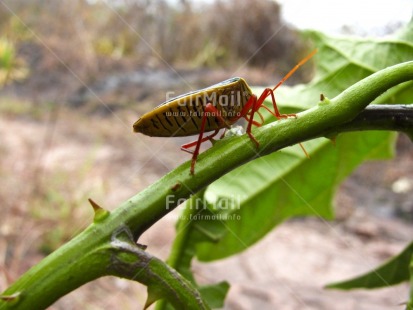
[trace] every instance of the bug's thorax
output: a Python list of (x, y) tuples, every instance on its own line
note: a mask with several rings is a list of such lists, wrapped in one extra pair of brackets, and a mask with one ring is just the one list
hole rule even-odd
[(220, 111), (223, 118), (231, 122), (233, 122), (242, 117), (241, 112), (244, 106), (245, 106), (252, 94), (251, 90), (244, 79), (240, 78), (235, 78), (222, 82), (223, 83), (227, 82), (224, 87), (219, 87), (222, 84), (217, 84), (218, 86), (215, 92), (216, 96), (215, 101), (213, 101), (213, 105)]

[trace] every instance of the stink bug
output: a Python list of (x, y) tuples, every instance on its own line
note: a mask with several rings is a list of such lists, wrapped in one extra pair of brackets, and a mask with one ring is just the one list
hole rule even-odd
[[(286, 81), (293, 73), (316, 53), (315, 49), (297, 64), (291, 71), (287, 73), (275, 87), (265, 89), (259, 97), (254, 94), (244, 79), (237, 77), (229, 79), (209, 87), (184, 94), (166, 101), (141, 117), (133, 125), (133, 130), (149, 136), (172, 137), (198, 135), (198, 140), (182, 145), (182, 150), (193, 154), (191, 163), (190, 174), (194, 174), (197, 157), (202, 143), (213, 138), (223, 128), (228, 128), (242, 117), (248, 121), (246, 132), (258, 149), (259, 143), (252, 134), (252, 125), (261, 126), (264, 120), (262, 115), (258, 110), (263, 107), (278, 119), (297, 116), (293, 114), (281, 114), (278, 109), (274, 95), (274, 91)], [(273, 111), (263, 104), (264, 100), (270, 95), (273, 105)], [(254, 120), (255, 112), (260, 116), (261, 123)], [(209, 135), (204, 138), (204, 132), (213, 132)], [(189, 149), (195, 147), (194, 152)]]

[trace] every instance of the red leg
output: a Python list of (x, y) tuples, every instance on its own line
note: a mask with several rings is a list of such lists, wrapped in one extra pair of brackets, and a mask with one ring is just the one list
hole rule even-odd
[[(264, 118), (262, 114), (258, 111), (255, 112), (259, 115), (261, 122), (254, 121), (254, 120), (252, 121), (253, 125), (259, 127), (263, 125), (264, 123)], [(251, 116), (251, 111), (247, 113), (244, 117), (249, 123), (249, 120)]]
[(292, 74), (316, 54), (317, 50), (318, 49), (315, 49), (303, 59), (292, 69), (285, 75), (282, 79), (272, 90), (274, 91), (286, 81)]
[[(266, 88), (258, 99), (255, 95), (252, 95), (247, 103), (241, 112), (241, 114), (248, 122), (248, 124), (246, 132), (255, 143), (258, 148), (259, 144), (251, 132), (252, 125), (259, 126), (263, 124), (264, 120), (262, 114), (258, 111), (262, 106), (269, 111), (273, 115), (278, 119), (285, 118), (292, 116), (295, 117), (295, 114), (281, 114), (279, 111), (275, 99), (274, 92), (271, 88)], [(264, 101), (270, 94), (272, 99), (274, 110), (273, 112), (265, 106), (263, 104)], [(257, 112), (261, 119), (261, 124), (253, 120), (255, 112), (256, 114)]]
[[(197, 145), (198, 141), (198, 140), (182, 145), (181, 148), (181, 150), (186, 152), (192, 154), (195, 152), (191, 150), (188, 149)], [(219, 129), (217, 129), (210, 135), (206, 137), (202, 138), (202, 139), (200, 142), (201, 144), (206, 141), (210, 140), (219, 133)]]
[[(271, 88), (266, 88), (258, 99), (255, 95), (252, 95), (249, 101), (246, 106), (250, 106), (251, 107), (250, 111), (245, 113), (244, 118), (248, 121), (248, 125), (246, 131), (252, 141), (256, 144), (257, 148), (259, 147), (259, 143), (253, 135), (251, 131), (253, 126), (251, 125), (260, 126), (261, 124), (253, 120), (255, 113), (258, 113), (263, 123), (264, 122), (263, 118), (261, 114), (258, 110), (262, 107), (264, 107), (273, 115), (278, 119), (291, 117), (296, 117), (296, 114), (281, 114), (279, 111), (275, 99), (274, 92)], [(273, 103), (274, 111), (273, 112), (265, 106), (263, 104), (264, 100), (270, 95)]]
[[(266, 109), (273, 115), (279, 119), (284, 118), (292, 117), (296, 117), (296, 114), (282, 114), (280, 113), (276, 104), (274, 93), (273, 89), (266, 88), (268, 89), (265, 89), (255, 105), (258, 109), (262, 107)], [(270, 93), (272, 100), (274, 109), (274, 113), (266, 106), (262, 104), (265, 99)], [(310, 157), (304, 147), (300, 142), (299, 144), (308, 159)], [(258, 110), (257, 113), (259, 113)]]
[(249, 100), (250, 102), (251, 100), (251, 114), (249, 117), (249, 119), (246, 118), (248, 121), (246, 132), (250, 138), (256, 145), (257, 149), (259, 147), (259, 143), (255, 137), (253, 135), (251, 131), (252, 130), (252, 126), (254, 123), (254, 119), (253, 121), (254, 115), (254, 114), (258, 109), (255, 108), (257, 104), (257, 97), (254, 95), (252, 95)]
[[(282, 118), (292, 117), (296, 117), (296, 115), (294, 114), (280, 114), (280, 113), (276, 104), (275, 96), (274, 95), (274, 91), (286, 81), (290, 76), (310, 59), (314, 56), (317, 51), (317, 49), (315, 49), (303, 59), (292, 69), (288, 72), (274, 88), (270, 89), (265, 89), (258, 100), (258, 108), (262, 106), (266, 109), (272, 114), (279, 119)], [(262, 104), (267, 96), (271, 94), (275, 114), (267, 107)]]
[[(210, 140), (219, 132), (219, 128), (212, 134), (204, 138), (203, 139), (203, 135), (205, 131), (205, 127), (208, 113), (214, 114), (218, 119), (218, 120), (224, 124), (226, 124), (225, 120), (221, 116), (219, 111), (209, 102), (205, 107), (205, 112), (202, 117), (201, 122), (200, 133), (198, 137), (198, 140), (181, 146), (182, 150), (193, 154), (192, 158), (190, 171), (191, 175), (194, 175), (196, 161), (199, 154), (200, 147), (203, 142)], [(195, 149), (192, 153), (188, 148), (192, 147), (195, 146)]]
[[(269, 88), (266, 88), (258, 99), (257, 102), (257, 110), (262, 107), (266, 109), (274, 116), (278, 119), (286, 118), (291, 117), (296, 117), (296, 115), (294, 114), (281, 114), (278, 109), (275, 98), (274, 94), (274, 90)], [(264, 100), (269, 96), (271, 96), (272, 101), (274, 110), (274, 112), (270, 110), (267, 106), (263, 105)]]
[[(246, 131), (252, 141), (256, 144), (257, 148), (259, 147), (259, 143), (253, 135), (251, 131), (252, 129), (252, 125), (258, 126), (263, 125), (253, 120), (255, 113), (258, 113), (261, 119), (262, 123), (264, 122), (263, 118), (259, 111), (258, 112), (259, 108), (263, 107), (278, 119), (292, 117), (296, 117), (296, 114), (281, 114), (278, 109), (274, 95), (274, 91), (286, 81), (296, 70), (310, 59), (318, 50), (314, 50), (303, 59), (291, 70), (284, 77), (274, 88), (266, 88), (258, 99), (256, 95), (252, 95), (246, 104), (243, 108), (240, 113), (241, 117), (243, 117), (248, 121), (248, 125)], [(274, 112), (264, 105), (263, 104), (264, 100), (269, 96), (271, 96)], [(308, 158), (309, 156), (300, 142), (300, 146)]]
[(302, 143), (299, 143), (299, 145), (304, 153), (309, 160), (310, 158), (310, 157), (306, 150), (305, 149)]

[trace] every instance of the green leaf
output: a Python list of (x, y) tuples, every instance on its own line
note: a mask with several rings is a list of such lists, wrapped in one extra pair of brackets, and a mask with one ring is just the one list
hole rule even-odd
[(410, 265), (410, 299), (407, 304), (407, 310), (413, 310), (413, 255), (411, 256)]
[[(224, 230), (219, 221), (211, 221), (206, 220), (215, 214), (207, 207), (203, 197), (203, 190), (201, 192), (191, 197), (185, 205), (185, 208), (180, 216), (176, 226), (177, 232), (177, 236), (174, 241), (171, 254), (168, 260), (168, 264), (175, 269), (188, 280), (197, 287), (205, 303), (212, 308), (223, 308), (225, 298), (229, 288), (229, 284), (225, 281), (220, 283), (201, 286), (197, 284), (191, 270), (191, 264), (195, 253), (194, 249), (196, 244), (200, 242), (214, 242), (214, 240), (219, 240)], [(163, 300), (156, 305), (157, 310), (161, 309), (166, 310), (172, 309), (172, 305)], [(206, 225), (205, 222), (213, 224), (211, 225)]]
[(409, 280), (409, 268), (412, 261), (413, 249), (413, 241), (399, 254), (375, 269), (365, 274), (350, 280), (330, 284), (325, 287), (330, 288), (346, 290), (360, 288), (366, 288), (368, 289), (384, 287), (397, 284)]
[[(284, 86), (276, 90), (277, 101), (281, 107), (288, 107), (295, 110), (306, 110), (312, 106), (321, 93), (330, 99), (358, 81), (379, 70), (401, 62), (412, 60), (413, 50), (413, 22), (412, 22), (393, 36), (381, 39), (373, 38), (341, 37), (333, 37), (314, 31), (305, 32), (306, 37), (317, 47), (318, 53), (315, 57), (316, 70), (313, 80), (306, 85), (297, 86), (292, 89)], [(398, 89), (396, 94), (388, 94), (378, 99), (375, 103), (385, 102), (412, 103), (411, 82), (395, 88), (403, 88), (404, 92)]]
[(332, 199), (339, 184), (355, 167), (365, 160), (373, 158), (386, 158), (392, 155), (392, 149), (388, 146), (393, 144), (395, 135), (383, 132), (368, 133), (360, 134), (352, 133), (339, 136), (336, 141), (335, 146), (331, 141), (321, 138), (305, 143), (305, 147), (311, 155), (310, 159), (306, 158), (298, 147), (287, 149), (256, 160), (236, 169), (211, 185), (206, 192), (206, 198), (213, 202), (226, 197), (238, 202), (238, 208), (228, 211), (231, 215), (228, 220), (221, 219), (220, 224), (226, 228), (226, 233), (217, 243), (206, 242), (198, 243), (196, 247), (198, 260), (209, 261), (232, 255), (243, 250), (263, 237), (277, 225), (290, 217), (299, 216), (317, 216), (329, 219), (333, 219)]
[(213, 285), (209, 285), (201, 286), (199, 290), (204, 300), (209, 304), (211, 308), (223, 308), (224, 304), (224, 301), (229, 289), (230, 285), (225, 281)]
[[(387, 132), (344, 133), (336, 138), (336, 148), (330, 140), (321, 138), (303, 144), (312, 158), (308, 160), (298, 147), (289, 148), (256, 160), (233, 171), (208, 187), (205, 196), (211, 204), (221, 200), (236, 200), (239, 204), (239, 209), (229, 211), (234, 217), (221, 223), (228, 232), (216, 243), (207, 242), (196, 244), (197, 258), (203, 261), (209, 261), (229, 256), (244, 250), (263, 237), (276, 226), (290, 217), (307, 215), (318, 216), (328, 219), (334, 218), (332, 202), (337, 186), (359, 165), (367, 160), (392, 158), (396, 134)], [(361, 79), (383, 68), (402, 61), (410, 60), (413, 53), (413, 22), (404, 31), (399, 34), (401, 38), (376, 39), (354, 38), (333, 38), (317, 32), (308, 33), (319, 51), (316, 57), (316, 75), (311, 83), (288, 88), (283, 86), (276, 91), (277, 102), (280, 107), (287, 107), (286, 112), (305, 110), (313, 105), (322, 93), (330, 99)], [(403, 100), (409, 103), (413, 102), (413, 94), (406, 83), (379, 97), (376, 103)], [(263, 108), (264, 119), (268, 120), (273, 119)], [(261, 93), (255, 88), (256, 94)]]
[[(247, 136), (233, 137), (225, 143), (219, 143), (199, 156), (196, 175), (189, 174), (190, 161), (183, 164), (166, 175), (143, 191), (125, 201), (105, 218), (95, 222), (69, 242), (34, 266), (1, 294), (0, 309), (33, 309), (45, 309), (62, 296), (88, 282), (103, 276), (112, 275), (140, 282), (148, 286), (152, 286), (151, 299), (161, 295), (174, 300), (178, 309), (190, 309), (209, 308), (202, 301), (200, 296), (189, 282), (178, 275), (162, 262), (147, 254), (142, 247), (136, 244), (143, 232), (168, 213), (184, 199), (188, 199), (192, 193), (200, 191), (229, 171), (252, 160), (258, 156), (267, 154), (303, 140), (316, 138), (327, 132), (337, 132), (330, 129), (337, 124), (341, 125), (354, 117), (382, 92), (393, 86), (409, 80), (413, 80), (413, 60), (382, 70), (352, 86), (330, 101), (329, 106), (326, 102), (318, 104), (313, 108), (300, 114), (297, 120), (287, 120), (268, 125), (258, 129), (254, 133), (261, 144), (261, 154), (257, 154)], [(202, 242), (219, 241), (222, 232), (219, 228), (211, 233), (207, 230), (198, 228), (198, 220), (192, 221), (188, 220), (180, 222), (178, 233), (180, 242), (174, 245), (173, 253), (180, 254), (193, 255), (195, 247), (191, 239), (197, 233)], [(236, 204), (230, 204), (231, 208), (224, 210), (218, 205), (211, 205), (201, 210), (225, 215), (233, 210)], [(184, 266), (188, 262), (179, 260), (183, 255), (173, 255), (175, 266)], [(9, 304), (10, 300), (14, 300), (18, 304)], [(188, 209), (196, 214), (196, 209)], [(379, 153), (375, 147), (373, 153)]]
[[(334, 216), (332, 202), (337, 186), (363, 161), (373, 159), (385, 159), (392, 156), (396, 134), (385, 132), (345, 133), (337, 137), (333, 143), (330, 139), (321, 138), (303, 143), (311, 158), (307, 158), (298, 146), (291, 147), (256, 160), (234, 170), (209, 186), (204, 194), (206, 207), (201, 210), (196, 210), (188, 205), (178, 224), (177, 235), (169, 263), (189, 280), (195, 282), (191, 269), (191, 262), (195, 254), (200, 261), (211, 261), (229, 256), (244, 250), (260, 239), (282, 221), (294, 216), (319, 216), (330, 220)], [(362, 39), (332, 38), (316, 33), (312, 34), (317, 37), (316, 44), (319, 49), (317, 66), (318, 72), (314, 81), (307, 86), (301, 85), (292, 88), (282, 87), (277, 93), (277, 101), (282, 106), (293, 111), (304, 110), (317, 102), (321, 92), (331, 98), (362, 78), (380, 69), (380, 64), (372, 65), (367, 58), (375, 56), (378, 63), (381, 58), (377, 40), (370, 40), (368, 53), (361, 55), (352, 55), (353, 59), (345, 56), (347, 48), (353, 49), (364, 44)], [(392, 98), (398, 96), (405, 89), (401, 88), (391, 93)], [(202, 295), (212, 307), (211, 301), (200, 287)], [(230, 141), (216, 141), (215, 148)], [(165, 304), (158, 304), (157, 309), (166, 309)], [(266, 119), (270, 119), (270, 114), (263, 111)], [(410, 55), (405, 54), (400, 58), (410, 59)], [(337, 48), (328, 48), (337, 43)], [(223, 302), (224, 293), (219, 300)], [(382, 97), (383, 102), (389, 99)], [(196, 199), (202, 199), (201, 195)]]

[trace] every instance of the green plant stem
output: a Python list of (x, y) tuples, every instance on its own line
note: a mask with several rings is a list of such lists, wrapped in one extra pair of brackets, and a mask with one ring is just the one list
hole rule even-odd
[(413, 310), (413, 257), (412, 255), (409, 268), (410, 274), (410, 299), (407, 304), (406, 309), (409, 310)]
[(201, 190), (190, 198), (183, 212), (180, 216), (176, 230), (176, 236), (173, 247), (167, 262), (171, 266), (180, 266), (180, 261), (183, 257), (182, 252), (186, 250), (187, 245), (186, 245), (188, 237), (189, 237), (187, 231), (191, 229), (190, 225), (192, 221), (191, 219), (191, 215), (196, 215), (199, 211), (197, 207), (197, 200), (203, 198), (204, 190)]
[[(189, 236), (187, 231), (192, 229), (191, 224), (191, 215), (196, 215), (198, 211), (196, 207), (196, 200), (203, 197), (204, 189), (195, 194), (188, 200), (184, 210), (183, 211), (177, 224), (176, 230), (176, 234), (167, 263), (173, 268), (180, 265), (182, 259), (187, 259), (188, 255), (183, 255), (183, 253), (187, 247), (187, 244)], [(168, 302), (164, 299), (156, 303), (155, 309), (165, 309)], [(185, 278), (191, 281), (194, 281), (192, 274), (183, 274)], [(192, 259), (193, 255), (190, 256)]]
[[(190, 162), (186, 162), (135, 196), (123, 203), (108, 216), (91, 225), (79, 235), (43, 260), (27, 272), (6, 290), (0, 303), (0, 309), (12, 308), (18, 305), (19, 309), (41, 309), (45, 308), (64, 295), (85, 283), (104, 275), (115, 275), (144, 283), (148, 282), (145, 271), (146, 267), (135, 262), (142, 259), (132, 250), (125, 254), (113, 242), (121, 227), (130, 237), (125, 238), (136, 241), (143, 232), (187, 198), (205, 187), (226, 173), (247, 162), (288, 146), (323, 135), (328, 135), (329, 130), (336, 134), (335, 128), (354, 119), (366, 106), (382, 93), (394, 86), (413, 79), (413, 61), (390, 67), (373, 74), (352, 86), (336, 97), (319, 103), (313, 108), (298, 114), (296, 118), (281, 120), (256, 129), (253, 134), (260, 143), (258, 151), (247, 135), (219, 141), (212, 148), (200, 155), (197, 162), (195, 175), (189, 174)], [(125, 268), (115, 268), (118, 261), (129, 262), (130, 271)], [(149, 273), (149, 281), (154, 281)], [(178, 295), (185, 292), (177, 292)]]
[[(335, 130), (339, 133), (350, 131), (380, 130), (395, 131), (402, 132), (408, 135), (413, 142), (413, 105), (404, 105), (384, 104), (382, 105), (371, 105), (367, 107), (351, 121), (336, 127)], [(328, 133), (331, 134), (332, 130)]]

